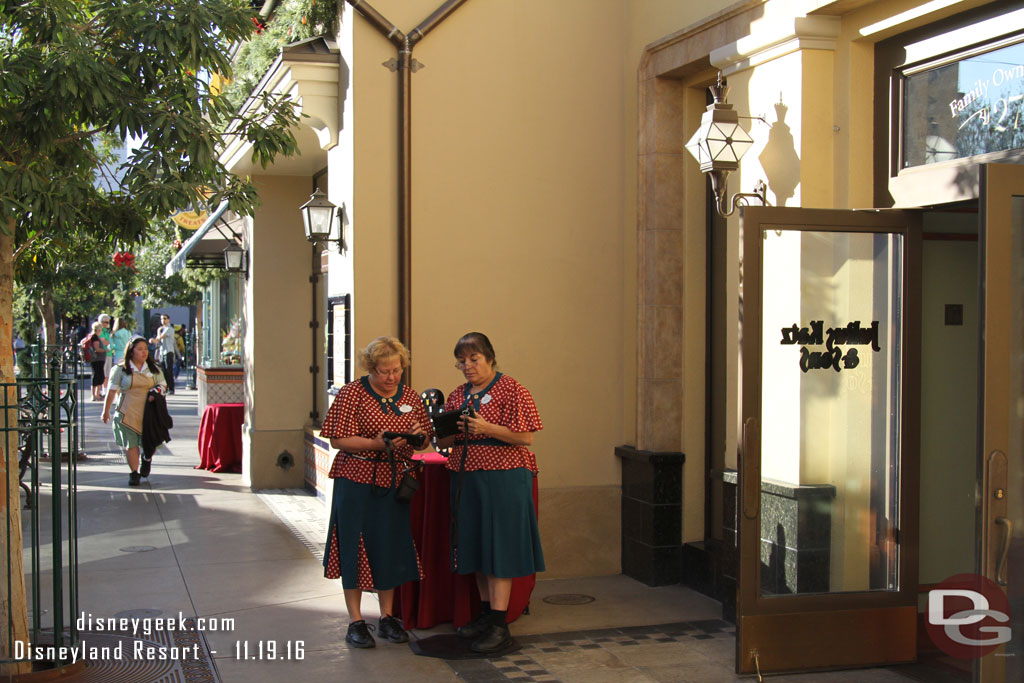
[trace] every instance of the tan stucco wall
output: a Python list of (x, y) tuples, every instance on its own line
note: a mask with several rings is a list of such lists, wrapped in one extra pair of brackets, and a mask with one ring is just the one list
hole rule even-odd
[[(534, 443), (541, 469), (541, 519), (551, 577), (619, 571), (619, 467), (612, 450), (618, 444), (636, 445), (648, 427), (651, 445), (685, 451), (683, 540), (703, 539), (704, 487), (704, 233), (703, 180), (681, 145), (693, 131), (703, 107), (703, 87), (713, 74), (709, 52), (807, 10), (830, 11), (830, 3), (808, 0), (682, 3), (675, 0), (474, 0), (463, 5), (415, 47), (414, 57), (427, 67), (412, 75), (412, 332), (415, 387), (450, 391), (461, 379), (450, 358), (455, 339), (473, 329), (491, 335), (501, 367), (533, 391), (546, 426)], [(736, 72), (730, 78), (737, 108), (777, 123), (781, 95), (797, 161), (790, 206), (868, 207), (872, 199), (873, 41), (979, 3), (972, 0), (866, 37), (862, 28), (920, 3), (899, 0), (873, 3), (842, 17), (834, 49), (803, 49)], [(345, 4), (341, 40), (352, 86), (343, 97), (342, 145), (330, 153), (330, 198), (348, 203), (353, 245), (348, 259), (331, 265), (331, 295), (355, 291), (354, 342), (357, 348), (380, 334), (397, 334), (397, 75), (380, 64), (396, 56), (395, 47)], [(247, 392), (259, 386), (260, 406), (251, 401), (246, 423), (254, 438), (245, 451), (252, 484), (302, 477), (297, 469), (286, 475), (272, 465), (282, 447), (298, 454), (309, 407), (308, 346), (291, 342), (307, 329), (309, 248), (302, 240), (296, 209), (309, 195), (309, 178), (265, 177), (262, 213), (256, 216), (252, 268), (278, 271), (259, 290), (250, 277)], [(682, 264), (675, 309), (654, 326), (684, 341), (666, 356), (654, 336), (645, 350), (641, 343), (643, 277), (658, 277), (638, 264), (638, 220), (673, 220), (677, 234), (647, 235), (653, 246)], [(375, 0), (374, 8), (407, 32), (438, 7), (439, 0)], [(643, 379), (668, 377), (678, 387), (678, 418), (669, 419), (641, 390)], [(769, 131), (762, 123), (746, 122), (759, 142), (731, 183), (732, 191), (748, 191), (763, 172), (758, 159)], [(674, 92), (673, 117), (652, 129), (640, 104), (648, 88)], [(647, 162), (654, 177), (676, 182), (655, 216), (643, 198), (665, 187), (644, 183), (639, 169)], [(265, 236), (280, 231), (271, 266), (260, 254), (261, 228)], [(285, 363), (270, 369), (282, 339), (299, 351)], [(669, 48), (645, 51), (654, 42), (673, 42)], [(738, 245), (732, 240), (729, 260), (738, 262)], [(643, 413), (655, 416), (648, 426), (637, 423)], [(725, 343), (735, 349), (735, 329)]]
[[(415, 48), (414, 57), (427, 66), (412, 77), (413, 355), (415, 388), (438, 387), (447, 394), (463, 379), (453, 366), (452, 349), (459, 336), (474, 329), (488, 334), (496, 348), (500, 368), (532, 390), (546, 427), (533, 444), (540, 464), (541, 523), (550, 577), (619, 572), (619, 466), (612, 449), (625, 441), (623, 399), (626, 390), (623, 351), (631, 335), (632, 286), (623, 282), (634, 217), (624, 214), (623, 103), (634, 98), (635, 85), (624, 85), (624, 5), (614, 0), (507, 3), (482, 0), (464, 4)], [(366, 22), (349, 14), (354, 34), (354, 208), (356, 305), (354, 332), (357, 348), (379, 334), (396, 334), (396, 75), (379, 65), (396, 54), (394, 48)], [(380, 0), (373, 6), (406, 32), (436, 8), (436, 0)], [(574, 534), (566, 534), (566, 519), (573, 519)]]
[[(311, 407), (309, 320), (311, 313), (310, 285), (311, 249), (304, 236), (298, 207), (309, 198), (310, 178), (300, 176), (266, 176), (254, 178), (262, 203), (252, 220), (249, 242), (252, 271), (246, 283), (245, 305), (247, 325), (244, 344), (246, 409), (243, 444), (243, 481), (254, 489), (302, 487), (303, 430)], [(292, 454), (295, 463), (288, 471), (277, 466), (278, 455), (285, 450)]]

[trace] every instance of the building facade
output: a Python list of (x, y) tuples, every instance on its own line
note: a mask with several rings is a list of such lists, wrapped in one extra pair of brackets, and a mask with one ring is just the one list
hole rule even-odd
[[(500, 368), (532, 390), (546, 426), (534, 442), (540, 470), (540, 521), (551, 578), (624, 572), (652, 585), (685, 582), (718, 598), (738, 626), (737, 670), (750, 672), (905, 661), (916, 656), (927, 591), (955, 574), (984, 574), (999, 583), (1021, 564), (1022, 504), (1021, 219), (1024, 75), (1024, 4), (1007, 2), (891, 0), (622, 1), (378, 0), (341, 4), (338, 34), (285, 47), (258, 89), (293, 96), (303, 111), (299, 156), (260, 169), (239, 139), (221, 157), (260, 186), (263, 205), (244, 227), (249, 271), (244, 286), (245, 481), (254, 488), (317, 486), (332, 455), (316, 432), (335, 388), (358, 374), (352, 351), (378, 335), (395, 334), (412, 347), (411, 385), (448, 392), (461, 381), (451, 350), (462, 333), (480, 330), (494, 341)], [(707, 111), (719, 73), (753, 145), (726, 179), (723, 209), (686, 145)], [(318, 187), (344, 211), (337, 238), (325, 248), (304, 241), (299, 208)], [(1014, 642), (977, 661), (978, 680), (1016, 680), (1020, 670), (1020, 622)], [(768, 206), (728, 210), (733, 193), (751, 193), (763, 181)], [(793, 633), (819, 637), (826, 645), (795, 650)], [(867, 629), (885, 634), (860, 647), (843, 640)], [(1020, 614), (1021, 582), (1000, 588)]]

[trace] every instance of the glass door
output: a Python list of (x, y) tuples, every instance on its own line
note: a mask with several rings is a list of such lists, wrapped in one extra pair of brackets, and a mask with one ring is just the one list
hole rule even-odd
[(920, 330), (920, 233), (917, 214), (895, 211), (849, 211), (748, 207), (742, 212), (743, 384), (738, 520), (740, 557), (737, 614), (737, 671), (743, 674), (876, 665), (912, 661), (916, 657), (919, 409), (920, 364), (917, 353)]
[(990, 164), (982, 167), (981, 263), (982, 307), (982, 370), (979, 475), (980, 506), (979, 515), (978, 572), (982, 578), (967, 606), (974, 614), (961, 613), (960, 621), (944, 629), (974, 644), (977, 664), (975, 680), (990, 683), (1024, 680), (1024, 496), (1024, 308), (1024, 166)]

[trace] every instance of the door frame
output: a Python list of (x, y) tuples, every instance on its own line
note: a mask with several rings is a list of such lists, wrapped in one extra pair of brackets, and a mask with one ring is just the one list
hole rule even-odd
[[(1013, 391), (1011, 374), (1006, 368), (1016, 341), (1011, 339), (1012, 284), (1013, 234), (1011, 198), (1024, 195), (1024, 165), (1006, 164), (983, 164), (980, 171), (979, 232), (979, 309), (980, 313), (979, 418), (978, 478), (981, 497), (979, 503), (976, 566), (978, 574), (998, 583), (1000, 573), (1010, 581), (1011, 573), (1002, 566), (1004, 538), (1009, 531), (996, 520), (1008, 516), (1008, 497), (1014, 493), (1009, 487), (1008, 458), (1010, 452), (1012, 423), (1009, 409)], [(974, 680), (982, 683), (1004, 683), (1007, 679), (1006, 645), (1000, 645), (995, 651), (977, 660)], [(1009, 494), (1000, 497), (995, 494), (1000, 487)], [(1005, 594), (1009, 587), (1001, 586)], [(1023, 634), (1014, 634), (1018, 640)]]
[[(913, 661), (916, 657), (918, 560), (920, 403), (920, 366), (921, 292), (921, 229), (919, 212), (890, 210), (840, 210), (761, 207), (744, 207), (741, 214), (743, 317), (742, 439), (737, 511), (739, 535), (739, 577), (737, 593), (736, 671), (741, 674), (881, 665)], [(760, 591), (760, 524), (761, 468), (760, 455), (762, 312), (761, 289), (762, 263), (761, 234), (763, 224), (822, 230), (897, 233), (903, 234), (903, 311), (899, 493), (898, 556), (898, 590), (761, 597)]]

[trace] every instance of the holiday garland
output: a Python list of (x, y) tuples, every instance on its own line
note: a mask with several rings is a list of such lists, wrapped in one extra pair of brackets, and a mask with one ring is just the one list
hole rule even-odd
[(283, 0), (269, 19), (258, 16), (253, 17), (255, 35), (239, 49), (233, 67), (233, 80), (225, 90), (225, 95), (237, 109), (251, 93), (278, 56), (282, 47), (288, 44), (316, 36), (335, 36), (339, 13), (338, 0)]

